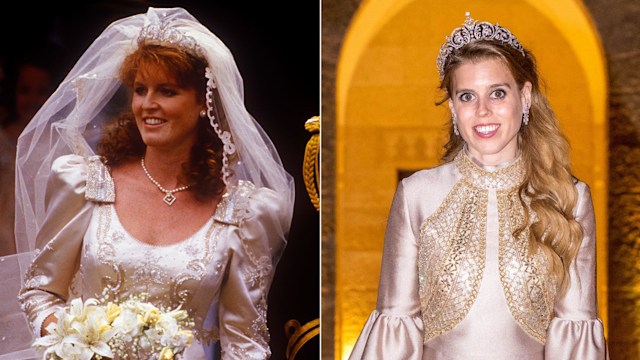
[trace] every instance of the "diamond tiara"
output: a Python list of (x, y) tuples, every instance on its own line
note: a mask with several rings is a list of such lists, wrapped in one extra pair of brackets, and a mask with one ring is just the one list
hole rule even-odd
[(139, 45), (146, 42), (172, 45), (181, 48), (187, 52), (200, 57), (203, 53), (201, 48), (194, 38), (181, 32), (177, 29), (169, 26), (169, 24), (163, 22), (159, 24), (157, 23), (150, 24), (143, 27), (140, 32), (137, 40)]
[(496, 23), (495, 25), (488, 22), (478, 22), (470, 17), (470, 13), (466, 11), (466, 19), (462, 27), (458, 27), (452, 31), (451, 35), (446, 37), (446, 41), (441, 47), (436, 63), (441, 80), (444, 76), (444, 67), (449, 56), (453, 51), (473, 42), (481, 40), (496, 40), (509, 45), (520, 52), (524, 56), (526, 56), (524, 49), (514, 35), (507, 29)]

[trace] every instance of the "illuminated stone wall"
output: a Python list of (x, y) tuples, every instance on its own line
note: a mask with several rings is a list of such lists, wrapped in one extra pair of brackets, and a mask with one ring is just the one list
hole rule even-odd
[(586, 0), (585, 3), (590, 10), (599, 30), (606, 51), (610, 78), (609, 111), (609, 160), (610, 164), (609, 183), (609, 286), (608, 298), (610, 326), (609, 331), (610, 354), (612, 359), (640, 359), (640, 284), (640, 37), (636, 34), (640, 33), (640, 7), (635, 0)]
[(321, 179), (322, 187), (321, 191), (322, 247), (322, 307), (321, 326), (322, 360), (331, 360), (335, 358), (334, 350), (335, 304), (335, 219), (334, 215), (335, 201), (335, 93), (336, 68), (344, 35), (353, 15), (360, 4), (360, 0), (322, 0), (322, 95), (321, 142), (322, 150)]

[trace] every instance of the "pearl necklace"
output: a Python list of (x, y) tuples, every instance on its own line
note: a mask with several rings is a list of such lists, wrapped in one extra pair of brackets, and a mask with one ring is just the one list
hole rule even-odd
[(189, 189), (191, 185), (182, 186), (172, 190), (165, 189), (160, 183), (151, 176), (148, 170), (145, 165), (144, 156), (141, 159), (141, 165), (143, 170), (145, 174), (152, 183), (161, 191), (166, 194), (164, 195), (163, 200), (169, 207), (176, 201), (176, 197), (172, 194), (177, 192), (182, 191)]

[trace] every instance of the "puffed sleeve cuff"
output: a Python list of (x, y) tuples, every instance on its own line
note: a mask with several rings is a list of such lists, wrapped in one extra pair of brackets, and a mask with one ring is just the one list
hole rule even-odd
[(545, 359), (570, 359), (593, 360), (608, 360), (609, 357), (604, 336), (603, 324), (600, 319), (586, 320), (573, 320), (554, 318), (549, 326), (545, 348)]
[(386, 359), (411, 360), (421, 360), (423, 349), (423, 325), (422, 320), (419, 314), (413, 316), (407, 315), (388, 315), (375, 310), (372, 313), (365, 324), (348, 360)]
[(42, 327), (45, 320), (48, 316), (55, 313), (58, 309), (62, 308), (64, 303), (60, 300), (60, 304), (54, 305), (43, 310), (43, 311), (39, 312), (32, 324), (33, 328), (34, 335), (37, 337), (41, 337), (45, 329)]

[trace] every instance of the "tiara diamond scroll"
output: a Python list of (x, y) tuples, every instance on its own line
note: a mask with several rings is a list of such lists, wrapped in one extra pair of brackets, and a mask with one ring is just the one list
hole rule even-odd
[(202, 56), (203, 51), (195, 39), (192, 37), (183, 33), (179, 30), (170, 26), (170, 23), (163, 21), (146, 24), (141, 30), (137, 38), (138, 44), (147, 43), (153, 43), (163, 45), (171, 45), (182, 49), (188, 53), (197, 56)]
[(520, 52), (524, 56), (526, 56), (524, 49), (514, 35), (507, 29), (497, 24), (492, 24), (488, 22), (478, 22), (470, 17), (470, 13), (468, 11), (463, 26), (457, 28), (452, 31), (451, 35), (446, 37), (446, 41), (441, 47), (436, 63), (441, 80), (444, 76), (444, 69), (447, 59), (454, 50), (459, 49), (472, 42), (483, 40), (495, 40), (509, 45)]

